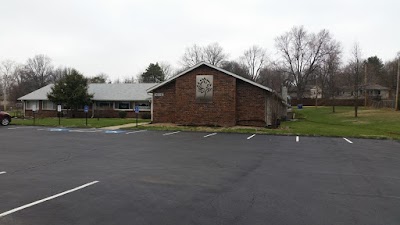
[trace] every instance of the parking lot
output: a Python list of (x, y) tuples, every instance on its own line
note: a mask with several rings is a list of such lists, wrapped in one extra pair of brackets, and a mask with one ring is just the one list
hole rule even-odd
[(337, 138), (186, 132), (133, 130), (117, 131), (94, 129), (71, 129), (9, 126), (0, 128), (0, 224), (26, 225), (117, 224), (400, 224), (400, 142), (381, 140), (353, 139), (345, 137)]

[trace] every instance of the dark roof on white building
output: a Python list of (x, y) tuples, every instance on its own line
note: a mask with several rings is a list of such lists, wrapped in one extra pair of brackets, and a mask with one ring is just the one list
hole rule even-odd
[[(145, 91), (158, 83), (143, 83), (127, 84), (123, 83), (119, 84), (109, 84), (101, 83), (103, 84), (94, 83), (88, 85), (88, 90), (89, 94), (94, 94), (92, 100), (97, 101), (135, 101), (151, 100), (151, 94), (149, 94)], [(31, 100), (48, 100), (47, 94), (51, 92), (51, 88), (54, 84), (50, 84), (46, 86), (39, 89), (19, 98), (18, 100), (26, 101)]]

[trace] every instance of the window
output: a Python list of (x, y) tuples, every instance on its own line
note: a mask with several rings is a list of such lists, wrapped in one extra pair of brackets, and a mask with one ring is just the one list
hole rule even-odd
[(120, 109), (124, 110), (131, 109), (130, 104), (130, 102), (116, 102), (115, 105), (115, 109)]
[(111, 102), (97, 102), (96, 105), (98, 109), (103, 110), (112, 109), (113, 107), (113, 103)]
[(39, 110), (39, 101), (26, 101), (26, 110), (32, 110), (34, 108), (37, 110)]
[(140, 102), (135, 102), (135, 107), (138, 106), (139, 108), (139, 110), (150, 110), (151, 106), (151, 103), (148, 101), (138, 101)]
[(56, 110), (57, 108), (57, 104), (52, 103), (54, 102), (48, 101), (42, 101), (42, 110)]

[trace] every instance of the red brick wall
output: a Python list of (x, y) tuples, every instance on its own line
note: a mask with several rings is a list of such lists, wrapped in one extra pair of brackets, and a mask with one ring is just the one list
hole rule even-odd
[(237, 79), (237, 93), (236, 91), (237, 99), (237, 105), (236, 109), (237, 125), (262, 126), (266, 126), (265, 104), (265, 99), (266, 91), (260, 88), (254, 86), (246, 82)]
[(172, 81), (172, 82), (165, 85), (154, 91), (154, 93), (163, 93), (164, 96), (154, 96), (153, 99), (153, 122), (156, 123), (174, 123), (175, 121), (175, 113), (177, 105), (176, 104), (176, 98), (175, 81)]
[[(236, 104), (236, 96), (235, 92), (236, 88), (236, 79), (221, 72), (205, 66), (202, 66), (180, 77), (176, 81), (176, 99), (177, 109), (179, 109), (176, 114), (176, 123), (188, 125), (200, 125), (223, 126), (234, 126), (236, 122), (235, 114)], [(206, 103), (201, 103), (196, 100), (196, 75), (213, 75), (213, 93), (212, 102)]]
[[(202, 66), (178, 78), (173, 82), (162, 87), (154, 91), (154, 93), (164, 93), (164, 97), (154, 97), (153, 102), (153, 123), (164, 122), (171, 122), (186, 125), (200, 125), (223, 126), (234, 126), (236, 122), (236, 96), (235, 92), (236, 88), (236, 79), (221, 72), (205, 66)], [(213, 83), (214, 85), (212, 102), (208, 103), (203, 103), (196, 101), (196, 75), (213, 75)]]

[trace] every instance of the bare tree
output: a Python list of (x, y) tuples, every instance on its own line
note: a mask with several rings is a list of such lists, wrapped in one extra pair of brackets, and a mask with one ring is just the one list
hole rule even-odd
[(240, 63), (236, 61), (223, 61), (221, 65), (221, 68), (228, 71), (238, 75), (244, 77), (248, 79), (250, 79), (249, 75), (248, 74), (247, 67), (246, 67)]
[(274, 63), (272, 63), (267, 67), (263, 68), (260, 72), (260, 75), (256, 82), (268, 87), (269, 87), (279, 92), (283, 86), (287, 87), (288, 85), (287, 75)]
[(267, 58), (266, 54), (266, 50), (256, 45), (254, 45), (244, 52), (244, 55), (240, 58), (243, 65), (247, 67), (249, 78), (255, 81), (256, 81), (260, 75), (260, 71), (263, 69), (266, 64)]
[(308, 33), (303, 26), (298, 27), (294, 27), (288, 32), (276, 38), (275, 41), (276, 46), (282, 57), (281, 63), (284, 70), (293, 78), (294, 86), (296, 87), (297, 97), (299, 100), (303, 98), (304, 91), (307, 84), (313, 74), (320, 64), (324, 57), (329, 54), (332, 49), (330, 47), (332, 40), (330, 33), (326, 30), (321, 30), (318, 34)]
[(136, 78), (133, 76), (128, 77), (130, 76), (123, 78), (123, 83), (128, 84), (129, 83), (130, 84), (137, 83), (138, 82)]
[(221, 63), (228, 58), (228, 55), (224, 53), (223, 48), (216, 42), (214, 43), (212, 43), (203, 48), (204, 54), (203, 52), (203, 56), (204, 60), (212, 65), (219, 66), (221, 66)]
[(15, 62), (10, 60), (5, 60), (0, 63), (0, 84), (2, 88), (3, 92), (3, 102), (4, 110), (7, 110), (8, 98), (9, 93), (11, 85), (13, 84), (14, 74), (16, 73), (17, 67)]
[(53, 72), (53, 67), (51, 63), (51, 59), (48, 57), (44, 55), (37, 55), (32, 58), (29, 58), (25, 66), (24, 72), (27, 79), (31, 82), (33, 90), (40, 88), (48, 84), (51, 80), (51, 76)]
[(184, 55), (182, 56), (181, 63), (185, 68), (190, 67), (194, 65), (203, 61), (204, 61), (204, 55), (203, 48), (195, 44), (191, 47), (186, 48)]
[(52, 73), (51, 74), (50, 72), (49, 83), (53, 83), (53, 84), (57, 82), (63, 78), (67, 75), (71, 73), (72, 69), (73, 68), (63, 67), (59, 66), (58, 68), (52, 71)]
[(107, 74), (103, 73), (100, 73), (95, 76), (89, 78), (88, 81), (90, 83), (107, 83), (109, 80), (109, 78)]
[(338, 73), (340, 69), (341, 61), (341, 47), (339, 43), (332, 42), (331, 47), (333, 48), (328, 55), (324, 56), (320, 66), (318, 69), (318, 74), (319, 78), (322, 88), (322, 93), (321, 93), (324, 98), (331, 98), (332, 102), (332, 111), (335, 112), (335, 94), (338, 90)]
[(214, 43), (208, 44), (207, 46), (203, 47), (199, 46), (195, 44), (191, 47), (186, 48), (185, 52), (181, 60), (181, 63), (185, 68), (190, 67), (194, 65), (203, 61), (216, 66), (221, 66), (222, 62), (228, 58), (228, 56), (224, 51), (222, 47), (216, 42)]
[(352, 57), (350, 61), (350, 74), (354, 83), (353, 82), (354, 88), (353, 90), (354, 96), (355, 117), (358, 117), (358, 105), (359, 93), (360, 89), (359, 87), (361, 76), (360, 74), (362, 70), (362, 66), (361, 51), (360, 47), (358, 43), (355, 43), (352, 50), (351, 55), (352, 53)]
[(174, 70), (171, 64), (167, 62), (163, 61), (164, 62), (160, 62), (159, 65), (164, 74), (165, 78), (165, 80), (166, 80), (172, 77), (174, 73)]

